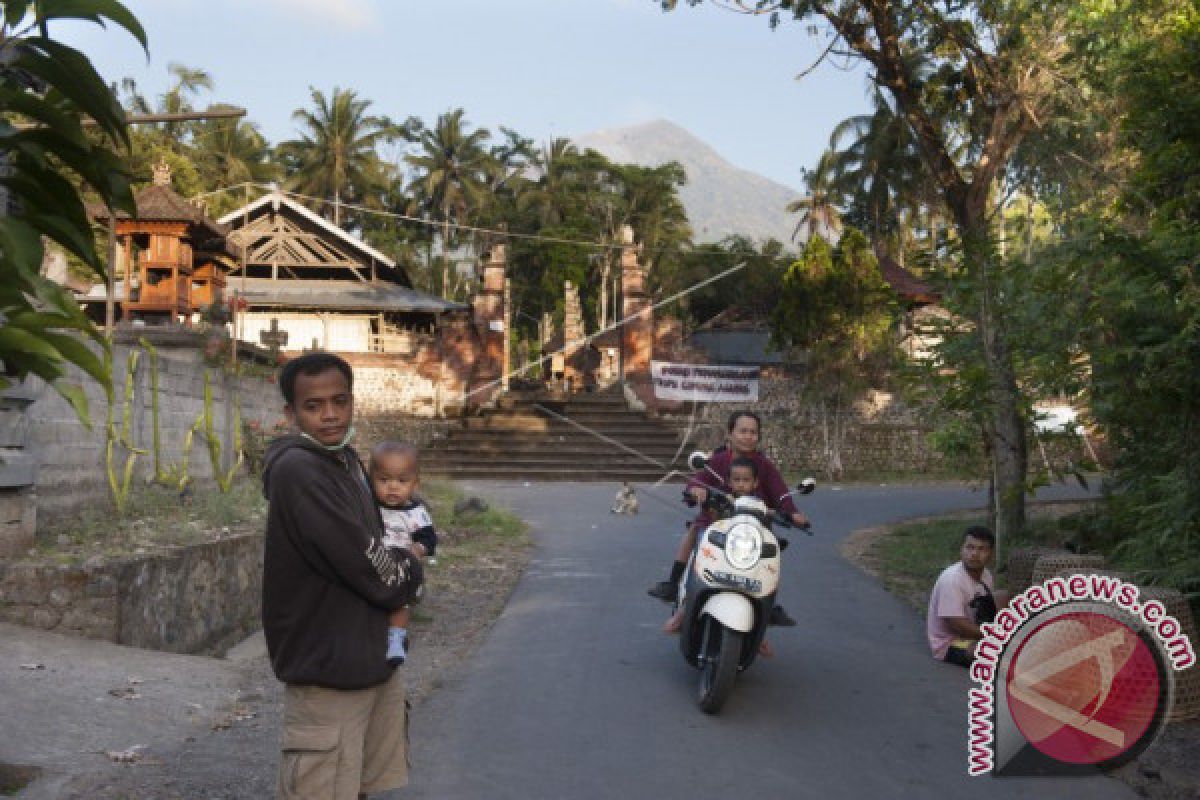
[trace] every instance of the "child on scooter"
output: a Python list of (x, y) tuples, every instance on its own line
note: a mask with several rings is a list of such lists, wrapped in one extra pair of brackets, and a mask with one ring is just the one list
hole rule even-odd
[[(377, 445), (372, 452), (370, 462), (370, 479), (386, 531), (382, 542), (389, 548), (407, 549), (420, 559), (434, 555), (437, 544), (437, 537), (428, 509), (415, 493), (419, 487), (419, 452), (415, 445), (405, 442), (385, 441)], [(392, 613), (389, 626), (387, 660), (394, 666), (403, 664), (407, 657), (407, 629), (411, 614), (409, 606)]]

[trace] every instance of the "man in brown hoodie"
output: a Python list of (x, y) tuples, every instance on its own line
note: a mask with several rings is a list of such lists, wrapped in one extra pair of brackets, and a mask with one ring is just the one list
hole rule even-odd
[(348, 800), (407, 784), (407, 722), (403, 676), (386, 662), (388, 613), (409, 603), (421, 581), (420, 564), (406, 552), (391, 551), (382, 545), (383, 525), (360, 459), (348, 443), (353, 434), (353, 371), (343, 359), (328, 353), (308, 353), (287, 363), (279, 375), (287, 417), (299, 432), (273, 440), (266, 453), (263, 480), (269, 506), (264, 558), (262, 619), (269, 654), (276, 676), (286, 684), (282, 750), (277, 797)]

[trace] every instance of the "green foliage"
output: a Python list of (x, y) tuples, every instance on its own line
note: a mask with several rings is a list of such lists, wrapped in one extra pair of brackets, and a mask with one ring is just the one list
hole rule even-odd
[[(3, 185), (12, 198), (12, 216), (0, 216), (0, 359), (3, 365), (0, 388), (32, 374), (42, 378), (67, 400), (85, 425), (91, 421), (82, 387), (65, 379), (72, 364), (106, 386), (110, 385), (104, 359), (83, 343), (80, 335), (106, 347), (102, 337), (67, 292), (40, 274), (46, 241), (53, 242), (101, 276), (105, 273), (76, 181), (92, 188), (109, 207), (132, 211), (133, 202), (127, 173), (113, 147), (129, 143), (123, 113), (114, 96), (82, 53), (51, 38), (48, 28), (59, 20), (89, 20), (103, 25), (106, 20), (126, 29), (145, 47), (145, 34), (137, 20), (116, 0), (43, 0), (39, 3), (4, 1), (0, 33), (0, 145)], [(87, 136), (82, 125), (85, 117), (93, 120), (101, 136)]]
[(926, 436), (929, 446), (943, 458), (948, 468), (961, 477), (980, 477), (986, 474), (986, 467), (981, 456), (982, 431), (979, 420), (964, 414), (958, 414), (946, 418)]
[(694, 285), (737, 264), (745, 264), (744, 268), (725, 279), (707, 285), (684, 297), (680, 306), (686, 317), (697, 323), (703, 323), (730, 307), (746, 310), (762, 320), (768, 318), (779, 302), (782, 280), (795, 256), (785, 251), (781, 242), (772, 240), (759, 244), (745, 236), (731, 236), (715, 244), (695, 247), (681, 252), (678, 269), (664, 281), (663, 294), (669, 294)]
[[(545, 313), (561, 313), (564, 280), (585, 287), (607, 286), (612, 301), (611, 283), (619, 274), (618, 258), (621, 228), (629, 224), (642, 248), (642, 263), (649, 268), (651, 289), (666, 295), (688, 281), (687, 247), (692, 234), (677, 190), (687, 179), (681, 166), (674, 162), (651, 168), (613, 163), (596, 151), (580, 152), (565, 139), (552, 141), (533, 161), (539, 177), (514, 179), (508, 192), (493, 196), (491, 206), (482, 210), (481, 223), (502, 225), (515, 234), (531, 234), (541, 238), (514, 237), (509, 248), (509, 261), (519, 325), (530, 335), (537, 329), (533, 321)], [(581, 295), (585, 319), (590, 328), (599, 327), (599, 290)], [(611, 320), (612, 305), (605, 309)]]
[(889, 362), (894, 343), (893, 331), (898, 308), (896, 297), (879, 272), (878, 263), (864, 235), (855, 229), (847, 229), (834, 249), (822, 236), (811, 236), (800, 256), (784, 276), (780, 302), (772, 316), (773, 337), (781, 345), (807, 347), (817, 369), (843, 370), (843, 365), (857, 364), (865, 378)]
[(842, 475), (841, 450), (851, 403), (866, 387), (881, 385), (895, 358), (896, 298), (878, 270), (878, 263), (861, 231), (848, 228), (834, 248), (819, 235), (810, 237), (799, 259), (787, 271), (780, 290), (780, 301), (771, 316), (773, 340), (779, 345), (804, 348), (808, 354), (809, 399), (819, 414), (828, 474), (835, 479)]
[[(1075, 41), (1081, 90), (1090, 100), (1081, 106), (1071, 94), (1061, 105), (1070, 122), (1055, 127), (1024, 154), (1026, 171), (1043, 182), (1043, 197), (1054, 215), (1059, 236), (1037, 251), (1040, 304), (1022, 324), (1036, 376), (1057, 374), (1066, 388), (1083, 390), (1095, 424), (1106, 436), (1114, 459), (1111, 485), (1102, 510), (1089, 521), (1090, 535), (1143, 580), (1172, 585), (1193, 593), (1200, 591), (1200, 378), (1195, 365), (1200, 362), (1200, 168), (1200, 5), (1166, 0), (1144, 4), (1112, 3), (1079, 20)], [(1061, 170), (1052, 153), (1082, 151), (1096, 169)]]
[(792, 239), (797, 240), (803, 230), (805, 241), (817, 235), (832, 237), (840, 231), (842, 223), (841, 214), (838, 207), (843, 199), (843, 191), (836, 181), (836, 173), (839, 154), (829, 149), (820, 158), (815, 168), (802, 170), (808, 195), (789, 203), (786, 207), (787, 212), (800, 214)]

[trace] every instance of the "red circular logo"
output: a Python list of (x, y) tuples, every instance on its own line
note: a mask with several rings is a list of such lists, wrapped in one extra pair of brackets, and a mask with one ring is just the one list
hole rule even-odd
[(1079, 610), (1054, 617), (1035, 628), (1015, 652), (1006, 675), (1006, 690), (1012, 718), (1026, 740), (1043, 754), (1063, 763), (1094, 765), (1118, 758), (1142, 742), (1160, 715), (1164, 688), (1158, 660), (1148, 643), (1125, 623), (1101, 613)]

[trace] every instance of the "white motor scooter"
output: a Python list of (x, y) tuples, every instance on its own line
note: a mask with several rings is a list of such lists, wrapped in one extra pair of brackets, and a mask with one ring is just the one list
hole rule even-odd
[[(705, 713), (716, 714), (731, 694), (737, 673), (753, 664), (766, 632), (780, 578), (781, 552), (788, 544), (774, 535), (772, 525), (794, 526), (789, 519), (769, 510), (759, 497), (734, 498), (720, 489), (711, 489), (704, 506), (721, 517), (699, 534), (685, 573), (676, 607), (684, 609), (679, 643), (685, 660), (701, 671), (697, 703)], [(698, 452), (689, 456), (689, 466), (696, 472), (707, 468), (708, 455)], [(807, 477), (796, 490), (799, 494), (810, 494), (815, 488), (815, 482)]]

